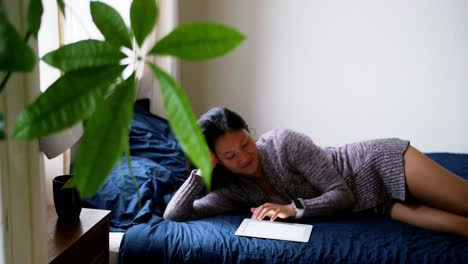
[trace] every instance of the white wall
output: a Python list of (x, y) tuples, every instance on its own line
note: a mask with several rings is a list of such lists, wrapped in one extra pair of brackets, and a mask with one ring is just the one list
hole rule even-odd
[(307, 133), (320, 145), (339, 145), (365, 139), (388, 137), (398, 137), (410, 139), (413, 145), (424, 151), (439, 151), (468, 152), (468, 105), (462, 103), (468, 99), (468, 6), (466, 1), (460, 0), (407, 0), (389, 1), (363, 0), (348, 1), (272, 0), (199, 0), (179, 2), (181, 24), (195, 20), (216, 21), (232, 25), (249, 37), (237, 50), (222, 58), (202, 63), (181, 63), (181, 82), (191, 98), (195, 112), (199, 115), (214, 105), (225, 105), (241, 113), (255, 131), (257, 136), (275, 127), (287, 127)]

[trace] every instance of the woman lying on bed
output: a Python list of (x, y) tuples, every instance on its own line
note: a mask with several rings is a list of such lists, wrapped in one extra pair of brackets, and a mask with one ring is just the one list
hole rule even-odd
[(369, 210), (388, 215), (394, 219), (424, 228), (468, 237), (468, 181), (448, 171), (410, 145), (408, 141), (394, 138), (374, 140), (351, 144), (338, 148), (320, 148), (307, 135), (286, 129), (275, 129), (265, 134), (254, 142), (247, 125), (240, 115), (226, 108), (216, 107), (201, 116), (199, 123), (212, 153), (213, 164), (219, 164), (238, 175), (234, 181), (214, 190), (201, 198), (197, 199), (204, 188), (201, 172), (195, 169), (169, 202), (163, 218), (179, 221), (196, 219), (243, 208), (251, 208), (252, 218), (259, 220), (268, 217), (272, 222), (277, 218), (299, 218), (328, 217), (348, 212), (356, 212)]

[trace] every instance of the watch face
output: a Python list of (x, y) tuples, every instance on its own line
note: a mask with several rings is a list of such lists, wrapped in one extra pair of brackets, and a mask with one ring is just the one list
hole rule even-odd
[(300, 200), (298, 199), (294, 199), (293, 201), (296, 208), (299, 209), (304, 209), (304, 207)]

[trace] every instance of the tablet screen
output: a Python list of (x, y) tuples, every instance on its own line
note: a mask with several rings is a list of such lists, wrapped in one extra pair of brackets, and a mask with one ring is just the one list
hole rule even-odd
[(308, 242), (313, 226), (311, 225), (292, 223), (276, 222), (261, 220), (252, 220), (245, 218), (234, 235), (253, 237), (272, 239), (285, 240), (299, 242)]

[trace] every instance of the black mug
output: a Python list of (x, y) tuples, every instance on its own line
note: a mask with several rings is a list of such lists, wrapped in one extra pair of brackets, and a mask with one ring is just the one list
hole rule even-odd
[(79, 220), (79, 216), (81, 211), (81, 200), (78, 191), (74, 188), (62, 188), (68, 180), (72, 178), (72, 175), (62, 175), (60, 176), (56, 176), (53, 180), (53, 195), (55, 207), (59, 220), (64, 221), (75, 221)]

